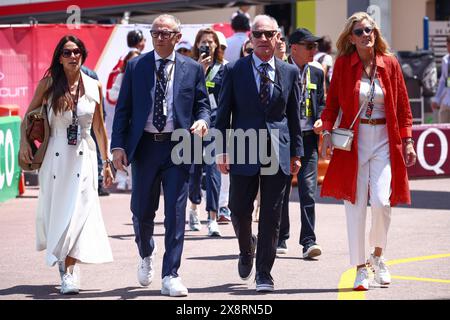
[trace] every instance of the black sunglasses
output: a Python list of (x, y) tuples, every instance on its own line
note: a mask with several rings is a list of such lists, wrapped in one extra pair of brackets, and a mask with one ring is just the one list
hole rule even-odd
[(77, 57), (83, 52), (78, 48), (76, 48), (72, 50), (68, 49), (63, 49), (61, 54), (64, 58), (68, 58), (72, 56), (72, 52), (76, 58)]
[(154, 38), (158, 38), (161, 36), (162, 39), (166, 40), (171, 38), (176, 34), (180, 32), (176, 31), (160, 31), (150, 30), (151, 36)]
[(363, 34), (364, 32), (368, 37), (372, 33), (374, 29), (371, 27), (364, 27), (366, 28), (361, 28), (355, 29), (352, 31), (354, 35), (358, 36), (356, 37), (361, 37)]
[(303, 45), (308, 50), (316, 49), (318, 47), (318, 43), (314, 42), (300, 42), (296, 43), (299, 45)]
[(244, 50), (247, 54), (251, 54), (253, 52), (253, 48), (245, 48), (245, 50)]
[(266, 38), (267, 39), (271, 39), (276, 35), (277, 31), (275, 30), (271, 30), (267, 31), (252, 31), (252, 33), (253, 37), (258, 38), (258, 39), (262, 37), (263, 33)]

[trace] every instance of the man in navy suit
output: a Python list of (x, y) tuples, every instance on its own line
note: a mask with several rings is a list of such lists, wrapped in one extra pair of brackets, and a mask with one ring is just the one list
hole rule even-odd
[[(219, 107), (215, 126), (234, 147), (226, 151), (217, 149), (217, 161), (220, 171), (225, 174), (230, 173), (230, 189), (229, 206), (232, 213), (232, 223), (238, 239), (240, 252), (238, 264), (238, 271), (241, 279), (246, 280), (251, 276), (256, 248), (256, 292), (274, 291), (274, 284), (271, 271), (275, 258), (278, 239), (281, 213), (286, 184), (290, 174), (296, 174), (300, 167), (300, 158), (303, 154), (300, 119), (298, 104), (299, 100), (298, 69), (274, 57), (275, 45), (280, 36), (276, 20), (266, 15), (255, 16), (250, 37), (254, 50), (253, 54), (225, 66), (222, 88), (219, 98)], [(258, 231), (258, 238), (252, 234), (252, 221), (253, 203), (260, 187), (261, 201)], [(247, 139), (239, 144), (234, 143), (239, 133), (229, 136), (226, 132), (230, 127), (235, 130), (248, 132), (250, 137), (252, 132), (257, 132), (257, 139), (252, 142)], [(267, 163), (259, 152), (263, 149), (270, 150), (271, 162)], [(257, 160), (253, 162), (254, 154), (258, 155)], [(275, 163), (275, 170), (265, 170), (272, 168)], [(267, 137), (260, 133), (268, 132)]]
[(178, 275), (184, 241), (185, 215), (190, 163), (178, 164), (171, 156), (172, 150), (178, 141), (171, 141), (173, 130), (188, 130), (200, 136), (207, 134), (210, 118), (210, 109), (202, 66), (191, 59), (174, 52), (174, 47), (181, 40), (180, 21), (173, 16), (164, 14), (157, 17), (153, 22), (151, 32), (154, 50), (129, 61), (122, 83), (114, 117), (111, 146), (114, 166), (120, 170), (130, 162), (132, 166), (132, 189), (131, 206), (135, 238), (141, 259), (138, 268), (138, 281), (143, 286), (149, 286), (154, 276), (155, 243), (153, 238), (155, 213), (158, 208), (161, 184), (164, 192), (165, 236), (165, 251), (162, 268), (162, 294), (173, 296), (185, 296), (189, 293)]
[[(308, 259), (314, 258), (322, 254), (322, 248), (316, 243), (315, 226), (315, 197), (317, 186), (318, 163), (319, 157), (318, 153), (319, 135), (322, 129), (322, 122), (320, 118), (324, 105), (324, 72), (320, 65), (316, 66), (310, 64), (313, 60), (314, 54), (317, 47), (317, 42), (322, 38), (314, 36), (307, 28), (299, 28), (292, 33), (289, 39), (289, 43), (291, 48), (291, 54), (288, 61), (299, 68), (300, 74), (300, 108), (304, 154), (301, 160), (302, 166), (297, 176), (300, 204), (301, 226), (299, 243), (303, 246), (302, 257)], [(289, 237), (290, 228), (289, 217), (289, 208), (288, 204), (291, 182), (289, 179), (285, 196), (285, 201), (283, 206), (280, 230), (280, 235), (277, 250), (278, 255), (287, 253), (287, 248), (286, 241)]]

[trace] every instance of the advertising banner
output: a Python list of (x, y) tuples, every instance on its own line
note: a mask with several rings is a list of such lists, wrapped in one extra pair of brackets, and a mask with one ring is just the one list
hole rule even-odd
[(10, 117), (0, 117), (0, 202), (3, 202), (18, 195), (18, 185), (21, 171), (18, 162), (18, 155), (20, 139), (20, 128), (21, 120), (19, 116), (12, 116)]

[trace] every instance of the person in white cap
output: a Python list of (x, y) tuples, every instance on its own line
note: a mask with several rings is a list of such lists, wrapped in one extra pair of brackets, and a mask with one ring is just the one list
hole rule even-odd
[(175, 49), (176, 51), (177, 52), (183, 55), (188, 57), (192, 57), (192, 45), (187, 41), (185, 40), (181, 40), (177, 45)]
[(218, 37), (220, 45), (217, 49), (219, 58), (221, 58), (223, 66), (229, 62), (224, 58), (225, 53), (225, 49), (226, 50), (228, 46), (227, 41), (225, 36), (222, 32), (218, 31), (215, 31)]

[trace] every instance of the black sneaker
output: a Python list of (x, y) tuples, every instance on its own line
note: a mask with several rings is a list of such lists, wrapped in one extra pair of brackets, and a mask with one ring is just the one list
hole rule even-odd
[(280, 240), (279, 239), (278, 244), (276, 251), (277, 254), (287, 254), (288, 251), (286, 243), (286, 240)]
[(255, 254), (256, 249), (257, 239), (255, 235), (252, 235), (252, 239), (251, 254), (249, 255), (243, 255), (241, 254), (239, 255), (238, 268), (239, 275), (242, 280), (247, 280), (251, 277), (253, 270), (253, 266)]
[(314, 244), (303, 248), (303, 258), (310, 259), (320, 256), (322, 252), (322, 250), (320, 246), (316, 244)]
[(274, 282), (271, 276), (270, 275), (266, 275), (261, 273), (257, 273), (256, 276), (256, 291), (259, 292), (273, 292), (274, 290)]

